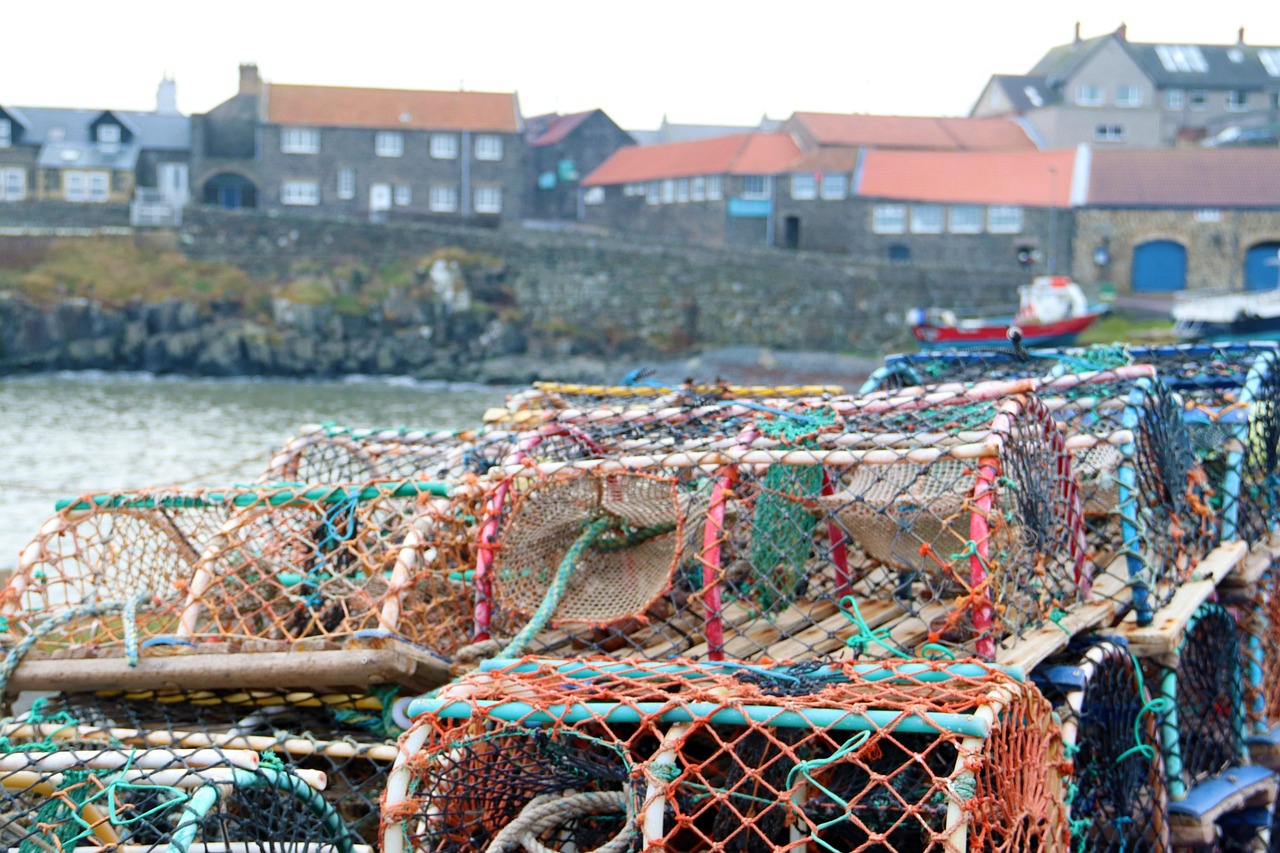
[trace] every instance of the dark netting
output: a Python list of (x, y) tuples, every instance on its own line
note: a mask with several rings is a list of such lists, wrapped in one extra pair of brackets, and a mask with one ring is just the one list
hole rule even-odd
[(1009, 349), (936, 351), (892, 355), (886, 358), (884, 367), (877, 369), (862, 388), (862, 393), (921, 385), (931, 385), (944, 382), (968, 382), (1036, 377), (1048, 375), (1060, 362), (1054, 356), (1037, 354), (1042, 351), (1018, 353)]
[[(1181, 778), (1186, 785), (1192, 786), (1210, 776), (1240, 764), (1245, 756), (1243, 735), (1244, 721), (1241, 662), (1235, 622), (1230, 613), (1220, 605), (1206, 602), (1197, 610), (1186, 630), (1179, 653), (1177, 668), (1173, 674), (1175, 707), (1164, 725), (1176, 724), (1181, 762)], [(1169, 767), (1170, 775), (1174, 773), (1176, 765)]]
[(314, 484), (362, 482), (377, 479), (448, 479), (470, 474), (481, 475), (502, 462), (514, 447), (518, 434), (503, 430), (478, 431), (474, 430), (426, 431), (404, 427), (393, 429), (361, 429), (325, 424), (303, 426), (298, 436), (290, 439), (273, 458), (259, 480), (264, 483), (296, 482)]
[(1109, 642), (1099, 642), (1089, 648), (1073, 667), (1043, 667), (1035, 681), (1054, 705), (1063, 724), (1063, 736), (1073, 769), (1069, 792), (1073, 849), (1101, 853), (1118, 853), (1141, 850), (1157, 853), (1170, 850), (1165, 769), (1158, 736), (1159, 702), (1153, 703), (1144, 685), (1140, 668), (1127, 649)]
[[(250, 749), (270, 757), (267, 762), (301, 774), (323, 774), (324, 784), (321, 794), (346, 827), (366, 843), (376, 843), (379, 798), (395, 753), (395, 740), (399, 731), (389, 717), (394, 691), (362, 695), (329, 695), (301, 692), (220, 690), (212, 691), (63, 694), (43, 706), (43, 719), (54, 723), (21, 720), (8, 726), (7, 736), (16, 743), (43, 736), (60, 745), (112, 743), (123, 747), (179, 750), (202, 749), (215, 753)], [(256, 811), (269, 818), (271, 810), (265, 802)]]
[(534, 841), (556, 849), (738, 851), (797, 849), (931, 853), (944, 850), (1020, 851), (1065, 848), (1067, 826), (1060, 796), (1061, 743), (1048, 705), (1035, 689), (974, 662), (766, 666), (596, 661), (567, 662), (529, 660), (490, 666), (408, 709), (418, 720), (400, 742), (404, 757), (392, 772), (384, 807), (383, 852), (505, 850)]

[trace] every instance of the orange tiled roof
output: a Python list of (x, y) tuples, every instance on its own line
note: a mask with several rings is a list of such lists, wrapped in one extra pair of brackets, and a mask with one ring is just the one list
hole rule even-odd
[(1069, 206), (1076, 153), (1072, 150), (983, 152), (868, 150), (863, 162), (857, 194), (868, 197), (955, 203), (1000, 204), (1065, 207)]
[(1016, 122), (1005, 118), (974, 118), (891, 116), (797, 112), (791, 120), (804, 127), (820, 146), (863, 146), (881, 148), (932, 150), (1035, 150), (1035, 143)]
[(800, 149), (787, 133), (745, 133), (684, 142), (622, 148), (616, 152), (582, 181), (584, 186), (601, 186), (689, 176), (727, 174), (774, 174), (785, 170), (800, 154)]
[(266, 122), (281, 124), (332, 127), (351, 127), (456, 130), (515, 133), (520, 127), (516, 97), (509, 93), (352, 88), (348, 87), (270, 84), (266, 89)]
[(815, 149), (804, 154), (790, 165), (788, 170), (792, 172), (836, 173), (850, 173), (856, 168), (860, 149), (852, 147), (828, 147)]

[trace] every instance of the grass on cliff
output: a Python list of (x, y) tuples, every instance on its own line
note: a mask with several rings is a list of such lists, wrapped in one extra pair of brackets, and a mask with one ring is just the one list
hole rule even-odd
[(73, 297), (87, 297), (109, 307), (121, 307), (135, 300), (156, 301), (171, 297), (203, 304), (218, 302), (250, 303), (265, 289), (236, 266), (194, 261), (178, 252), (139, 247), (132, 240), (117, 238), (76, 238), (47, 241), (27, 240), (0, 240), (0, 290), (11, 290), (36, 303), (50, 303)]

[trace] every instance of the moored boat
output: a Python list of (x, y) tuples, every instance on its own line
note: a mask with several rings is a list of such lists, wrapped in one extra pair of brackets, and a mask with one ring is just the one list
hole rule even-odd
[(1004, 345), (1009, 327), (1016, 325), (1022, 333), (1022, 344), (1029, 346), (1071, 346), (1083, 332), (1108, 310), (1103, 305), (1090, 305), (1079, 285), (1066, 276), (1038, 276), (1030, 284), (1019, 287), (1019, 308), (1016, 315), (1005, 315), (958, 318), (952, 310), (916, 309), (909, 316), (912, 333), (922, 350), (979, 348)]
[(1184, 340), (1280, 340), (1280, 288), (1263, 291), (1245, 292), (1222, 290), (1185, 293), (1176, 295), (1171, 311), (1175, 326), (1175, 333)]

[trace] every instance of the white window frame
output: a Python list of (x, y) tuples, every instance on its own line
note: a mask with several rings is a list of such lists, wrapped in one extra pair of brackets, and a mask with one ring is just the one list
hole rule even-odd
[[(593, 186), (584, 189), (582, 197), (583, 204), (592, 206), (603, 204), (606, 198), (606, 192), (604, 186)], [(477, 198), (477, 212), (479, 212), (478, 200)], [(633, 186), (628, 183), (627, 187)]]
[(280, 133), (280, 147), (281, 153), (290, 154), (318, 154), (320, 149), (320, 130), (312, 128), (290, 127), (282, 127)]
[(707, 180), (705, 176), (696, 176), (691, 179), (691, 200), (696, 202), (705, 201), (707, 197)]
[(1120, 108), (1138, 108), (1143, 106), (1144, 102), (1144, 94), (1142, 88), (1136, 85), (1117, 85), (1115, 91), (1115, 105)]
[(6, 118), (0, 118), (0, 148), (9, 148), (12, 144), (12, 122)]
[(122, 135), (120, 126), (113, 123), (105, 122), (98, 125), (96, 131), (96, 140), (99, 146), (106, 150), (113, 150), (118, 149), (122, 139)]
[(402, 133), (395, 131), (377, 131), (375, 135), (375, 156), (389, 158), (398, 158), (403, 156), (404, 150), (404, 138)]
[(1094, 141), (1101, 142), (1122, 142), (1127, 138), (1126, 129), (1123, 124), (1107, 123), (1095, 125), (1093, 137)]
[(432, 159), (457, 159), (459, 142), (457, 134), (451, 133), (433, 133), (430, 138), (429, 151)]
[(707, 176), (707, 199), (713, 201), (723, 200), (723, 187), (722, 176), (718, 175)]
[(282, 180), (280, 187), (280, 204), (288, 206), (318, 206), (320, 202), (320, 190), (318, 181), (307, 179)]
[(1001, 205), (992, 205), (987, 207), (987, 229), (988, 233), (1012, 234), (1021, 233), (1023, 229), (1023, 210), (1021, 206)]
[(812, 200), (817, 198), (817, 184), (816, 177), (812, 172), (806, 173), (793, 173), (791, 177), (791, 187), (790, 192), (792, 200)]
[(412, 202), (412, 190), (411, 185), (405, 184), (396, 184), (393, 188), (393, 193), (394, 205), (402, 207), (409, 206)]
[(910, 215), (910, 229), (913, 234), (939, 234), (944, 232), (945, 214), (942, 204), (912, 204)]
[(1186, 94), (1184, 89), (1170, 89), (1163, 92), (1163, 105), (1165, 110), (1177, 111), (1184, 109), (1186, 102)]
[(454, 185), (444, 185), (438, 184), (431, 186), (429, 193), (429, 209), (433, 212), (450, 213), (458, 211), (458, 187)]
[(673, 203), (675, 199), (675, 183), (674, 179), (664, 179), (661, 183), (661, 200), (663, 204)]
[(1231, 112), (1245, 112), (1250, 110), (1248, 95), (1247, 91), (1235, 89), (1237, 90), (1229, 90), (1224, 93), (1224, 110)]
[(101, 203), (109, 200), (110, 184), (109, 172), (101, 171), (68, 170), (63, 172), (63, 198), (69, 202), (76, 202)]
[(1076, 86), (1076, 105), (1086, 107), (1099, 107), (1104, 105), (1104, 94), (1102, 85), (1081, 83)]
[(980, 205), (952, 205), (948, 211), (948, 232), (955, 234), (977, 234), (982, 232), (984, 227), (984, 208)]
[(88, 201), (99, 203), (109, 201), (111, 178), (110, 174), (104, 171), (89, 171), (88, 176)]
[(907, 210), (905, 205), (899, 204), (877, 204), (873, 207), (872, 232), (878, 234), (906, 234), (907, 222)]
[(742, 185), (741, 198), (745, 200), (767, 200), (771, 197), (769, 176), (761, 175), (747, 175), (742, 177)]
[(1188, 97), (1188, 104), (1190, 109), (1196, 111), (1203, 111), (1208, 109), (1209, 94), (1207, 90), (1197, 89), (1199, 90), (1191, 90)]
[[(502, 212), (503, 207), (502, 188), (498, 186), (480, 186), (475, 188), (473, 196), (473, 207), (475, 212), (479, 214), (497, 214)], [(603, 187), (596, 187), (600, 192), (600, 201), (603, 201)]]
[(646, 184), (643, 182), (631, 182), (625, 184), (623, 188), (623, 195), (629, 197), (642, 197), (646, 195)]
[(654, 180), (647, 182), (645, 191), (646, 203), (650, 205), (658, 205), (661, 201), (661, 182)]
[(350, 200), (355, 198), (356, 194), (356, 189), (355, 170), (352, 168), (342, 168), (338, 171), (336, 193), (338, 198), (344, 200)]
[(474, 140), (474, 158), (479, 161), (499, 161), (503, 159), (503, 137), (493, 134), (478, 134)]
[(819, 195), (824, 200), (844, 200), (848, 194), (848, 180), (846, 174), (837, 172), (837, 173), (824, 174), (819, 185)]
[(5, 168), (0, 170), (0, 201), (10, 202), (15, 201), (23, 201), (26, 197), (26, 170), (22, 168)]

